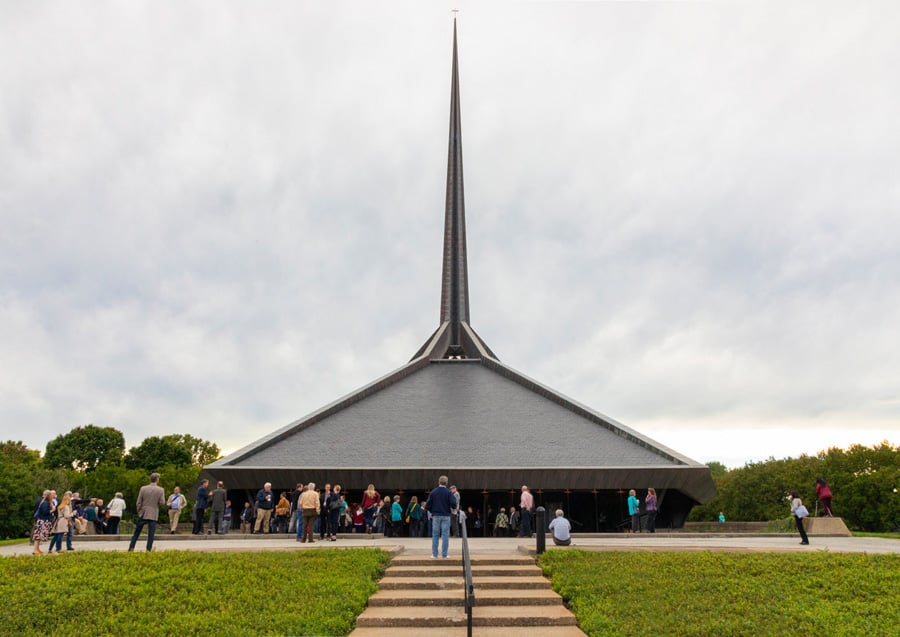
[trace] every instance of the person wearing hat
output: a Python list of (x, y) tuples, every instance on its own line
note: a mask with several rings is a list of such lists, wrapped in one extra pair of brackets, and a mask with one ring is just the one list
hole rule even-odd
[(453, 506), (451, 510), (451, 534), (458, 537), (460, 536), (459, 523), (459, 516), (461, 496), (458, 491), (456, 485), (451, 485), (449, 489), (452, 495)]

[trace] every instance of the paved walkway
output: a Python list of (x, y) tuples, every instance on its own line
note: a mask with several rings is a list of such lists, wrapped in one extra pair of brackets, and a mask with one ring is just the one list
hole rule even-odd
[[(810, 537), (810, 546), (800, 546), (797, 534), (714, 534), (658, 533), (654, 534), (609, 534), (573, 536), (574, 548), (589, 550), (618, 551), (721, 551), (744, 552), (805, 552), (821, 550), (838, 553), (900, 553), (900, 540), (881, 538), (857, 537)], [(224, 536), (158, 535), (154, 545), (154, 551), (180, 550), (227, 551), (280, 550), (315, 550), (348, 547), (378, 547), (397, 554), (403, 551), (430, 551), (430, 539), (368, 537), (364, 535), (345, 535), (336, 542), (319, 541), (311, 545), (296, 542), (293, 536), (242, 536), (238, 533)], [(535, 553), (535, 540), (526, 541), (518, 538), (470, 538), (470, 549), (473, 554), (508, 553)], [(75, 538), (73, 547), (78, 550), (126, 551), (130, 537), (123, 535), (115, 539), (97, 538)], [(31, 546), (27, 543), (0, 546), (0, 556), (31, 555)], [(459, 556), (459, 541), (454, 538), (451, 542), (451, 555)], [(137, 543), (136, 551), (143, 550), (146, 544), (146, 532)], [(547, 549), (553, 548), (552, 540), (548, 538)]]

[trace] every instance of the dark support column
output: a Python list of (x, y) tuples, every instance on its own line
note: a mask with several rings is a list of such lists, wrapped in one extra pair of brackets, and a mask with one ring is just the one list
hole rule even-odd
[(545, 531), (546, 527), (545, 522), (545, 510), (543, 506), (536, 507), (535, 531), (536, 535), (536, 554), (540, 555), (545, 552), (546, 546), (546, 538)]

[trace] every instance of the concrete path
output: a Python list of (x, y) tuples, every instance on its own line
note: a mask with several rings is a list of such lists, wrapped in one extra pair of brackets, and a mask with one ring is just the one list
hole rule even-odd
[[(802, 552), (821, 550), (832, 552), (875, 553), (900, 553), (900, 540), (881, 538), (853, 537), (810, 537), (810, 546), (800, 546), (797, 534), (713, 534), (657, 533), (653, 534), (606, 534), (573, 536), (574, 548), (587, 550), (648, 551), (660, 550), (667, 551)], [(313, 550), (352, 547), (377, 547), (396, 554), (402, 551), (430, 551), (430, 539), (418, 538), (369, 538), (364, 535), (342, 535), (337, 542), (317, 542), (311, 545), (296, 542), (293, 536), (242, 536), (238, 533), (221, 536), (157, 535), (154, 546), (155, 551), (178, 550), (223, 551), (284, 550)], [(535, 540), (526, 541), (518, 538), (470, 538), (470, 547), (473, 554), (513, 553), (534, 554)], [(77, 550), (126, 551), (130, 537), (126, 536), (110, 539), (106, 536), (75, 537), (73, 546)], [(31, 546), (27, 543), (0, 546), (0, 556), (31, 555)], [(459, 542), (455, 538), (451, 540), (451, 556), (459, 557)], [(146, 543), (146, 532), (138, 542), (136, 550), (144, 550)], [(552, 540), (548, 539), (547, 548), (553, 548)]]

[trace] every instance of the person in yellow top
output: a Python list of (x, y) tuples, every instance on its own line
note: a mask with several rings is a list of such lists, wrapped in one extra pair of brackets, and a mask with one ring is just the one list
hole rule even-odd
[(316, 520), (320, 512), (320, 503), (319, 496), (315, 489), (315, 483), (310, 482), (302, 494), (299, 500), (299, 507), (301, 511), (303, 528), (303, 532), (301, 542), (314, 543), (314, 529)]

